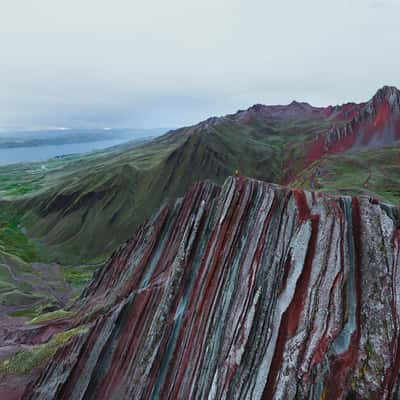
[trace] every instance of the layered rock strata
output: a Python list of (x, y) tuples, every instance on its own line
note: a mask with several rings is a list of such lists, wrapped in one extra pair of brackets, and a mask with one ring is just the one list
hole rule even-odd
[(57, 352), (37, 381), (27, 389), (24, 398), (30, 399), (322, 399), (368, 398), (389, 399), (399, 398), (400, 342), (400, 212), (398, 208), (386, 205), (366, 197), (330, 197), (324, 194), (285, 189), (274, 185), (242, 178), (229, 178), (221, 189), (210, 182), (196, 184), (183, 199), (167, 204), (112, 256), (106, 267), (98, 272), (79, 300), (81, 314), (102, 304), (103, 309), (90, 320), (88, 332), (75, 337)]

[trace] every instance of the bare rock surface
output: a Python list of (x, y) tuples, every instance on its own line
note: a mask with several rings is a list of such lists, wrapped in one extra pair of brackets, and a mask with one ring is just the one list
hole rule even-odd
[(285, 188), (245, 178), (228, 178), (222, 189), (209, 182), (197, 183), (184, 198), (165, 205), (127, 242), (114, 253), (105, 267), (99, 270), (80, 298), (77, 308), (80, 321), (89, 325), (89, 331), (74, 337), (59, 349), (35, 382), (28, 387), (23, 398), (28, 399), (291, 399), (399, 399), (400, 338), (400, 210), (367, 197), (337, 197)]

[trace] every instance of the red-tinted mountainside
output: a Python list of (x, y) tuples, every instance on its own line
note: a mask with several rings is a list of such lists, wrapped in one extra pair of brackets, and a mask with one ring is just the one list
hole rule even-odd
[(348, 103), (340, 106), (314, 107), (307, 103), (301, 103), (294, 101), (290, 104), (285, 106), (267, 106), (258, 104), (228, 117), (236, 121), (247, 122), (263, 119), (278, 119), (285, 120), (297, 118), (315, 120), (324, 120), (329, 123), (329, 127), (321, 130), (309, 148), (306, 154), (307, 161), (312, 162), (327, 154), (332, 154), (347, 151), (358, 151), (364, 149), (391, 146), (397, 143), (400, 139), (400, 91), (394, 87), (385, 86), (376, 93), (371, 100), (365, 103)]
[(278, 186), (244, 178), (229, 178), (221, 189), (210, 182), (196, 184), (183, 199), (165, 205), (126, 243), (115, 252), (105, 267), (98, 272), (77, 303), (75, 325), (87, 324), (88, 331), (75, 336), (64, 346), (60, 348), (36, 381), (25, 392), (24, 399), (253, 399), (395, 399), (399, 392), (400, 352), (400, 297), (398, 283), (400, 279), (400, 209), (377, 202), (367, 197), (333, 197), (322, 194), (282, 188)]
[[(386, 86), (379, 90), (375, 96), (368, 102), (352, 109), (350, 113), (351, 117), (347, 122), (336, 125), (320, 135), (312, 146), (307, 156), (310, 161), (314, 161), (321, 158), (325, 154), (339, 153), (345, 151), (357, 151), (368, 148), (375, 148), (388, 146), (392, 146), (400, 140), (400, 93), (396, 88)], [(327, 118), (331, 118), (336, 113), (330, 113)]]

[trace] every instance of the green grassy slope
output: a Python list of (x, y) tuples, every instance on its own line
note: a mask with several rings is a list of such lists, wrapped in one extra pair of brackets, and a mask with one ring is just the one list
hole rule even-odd
[(24, 233), (21, 226), (21, 220), (17, 209), (10, 207), (10, 203), (2, 203), (0, 207), (0, 313), (4, 312), (10, 315), (32, 317), (40, 314), (47, 309), (52, 309), (64, 306), (72, 296), (76, 295), (84, 284), (90, 279), (95, 266), (72, 266), (64, 267), (54, 264), (49, 265), (41, 262), (47, 255), (46, 248), (41, 247)]
[(314, 163), (308, 168), (300, 172), (290, 185), (307, 189), (316, 189), (333, 193), (364, 194), (378, 197), (382, 200), (395, 204), (400, 204), (400, 147), (389, 147), (378, 149), (368, 150), (355, 153), (350, 153), (328, 156)]
[(300, 141), (304, 121), (292, 122), (286, 127), (268, 122), (261, 131), (259, 122), (244, 125), (228, 119), (223, 119), (213, 126), (199, 126), (181, 129), (145, 145), (68, 163), (59, 172), (57, 168), (51, 169), (38, 184), (40, 188), (36, 192), (20, 197), (20, 209), (24, 209), (23, 222), (28, 229), (29, 235), (40, 241), (47, 250), (47, 260), (70, 264), (98, 260), (111, 252), (122, 242), (132, 236), (139, 224), (143, 222), (167, 199), (182, 196), (194, 182), (205, 179), (211, 179), (220, 184), (237, 169), (244, 175), (271, 181), (283, 181), (285, 174), (285, 149), (291, 138)]
[(52, 269), (50, 273), (40, 271), (40, 268), (33, 268), (31, 264), (27, 263), (15, 255), (0, 251), (0, 308), (8, 313), (12, 313), (34, 315), (49, 307), (60, 307), (60, 300), (57, 295), (69, 289), (63, 286), (63, 276), (59, 273), (57, 269)]

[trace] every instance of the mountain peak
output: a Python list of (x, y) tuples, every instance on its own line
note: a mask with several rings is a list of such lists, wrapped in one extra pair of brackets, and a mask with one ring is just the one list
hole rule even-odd
[(371, 100), (374, 104), (378, 103), (379, 104), (385, 101), (387, 101), (393, 110), (396, 109), (400, 111), (400, 92), (396, 87), (392, 86), (384, 86), (378, 90)]
[(389, 95), (393, 93), (398, 93), (400, 92), (398, 88), (397, 90), (397, 87), (388, 85), (384, 85), (384, 86), (379, 89), (378, 88), (377, 94), (379, 93), (383, 93), (387, 95), (389, 94)]
[(305, 102), (301, 102), (294, 100), (287, 106), (290, 107), (295, 107), (308, 108), (312, 108), (312, 107), (309, 103)]

